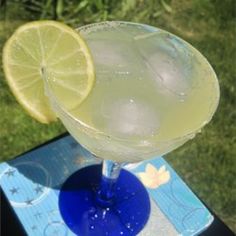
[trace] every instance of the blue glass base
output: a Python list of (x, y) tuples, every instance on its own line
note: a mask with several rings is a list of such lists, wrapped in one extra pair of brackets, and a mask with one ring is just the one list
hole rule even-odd
[(105, 208), (100, 206), (97, 200), (97, 192), (98, 192), (101, 180), (102, 166), (100, 165), (93, 165), (84, 168), (71, 175), (63, 185), (60, 192), (59, 199), (59, 206), (60, 212), (66, 224), (76, 235), (83, 236), (133, 236), (138, 234), (143, 228), (148, 220), (150, 212), (150, 202), (148, 193), (138, 178), (129, 172), (123, 169), (121, 171), (114, 189), (114, 195), (113, 204), (110, 206)]

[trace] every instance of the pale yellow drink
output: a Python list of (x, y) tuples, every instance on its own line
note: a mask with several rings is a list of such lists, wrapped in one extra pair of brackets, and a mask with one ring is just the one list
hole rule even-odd
[(215, 74), (208, 62), (198, 51), (186, 42), (175, 36), (165, 31), (145, 25), (120, 22), (105, 22), (105, 23), (89, 25), (78, 29), (87, 43), (93, 58), (96, 76), (96, 82), (91, 92), (84, 102), (73, 109), (63, 108), (54, 101), (54, 109), (68, 130), (83, 146), (96, 155), (102, 158), (123, 162), (132, 162), (141, 160), (166, 153), (176, 148), (194, 136), (211, 118), (217, 107), (219, 98), (219, 87)]

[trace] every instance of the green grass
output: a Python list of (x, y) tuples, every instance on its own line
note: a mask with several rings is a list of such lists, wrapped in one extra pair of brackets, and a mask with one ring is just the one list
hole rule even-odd
[[(153, 0), (145, 1), (125, 0), (121, 1), (109, 0), (90, 1), (84, 0), (79, 3), (75, 1), (66, 2), (61, 0), (47, 0), (41, 1), (35, 0), (7, 1), (7, 8), (0, 7), (0, 50), (5, 41), (17, 26), (27, 21), (42, 18), (57, 19), (74, 26), (105, 20), (127, 20), (151, 24), (167, 30), (180, 36), (197, 48), (207, 57), (218, 75), (221, 91), (221, 98), (219, 107), (212, 121), (196, 138), (177, 150), (167, 155), (167, 159), (176, 170), (209, 207), (213, 209), (220, 218), (236, 232), (236, 184), (235, 180), (236, 170), (236, 87), (236, 46), (235, 42), (236, 36), (236, 8), (234, 0), (185, 0), (159, 1)], [(62, 125), (58, 122), (48, 126), (40, 124), (29, 117), (16, 102), (5, 82), (2, 70), (0, 71), (0, 160), (5, 161), (27, 150), (52, 138), (65, 131)]]

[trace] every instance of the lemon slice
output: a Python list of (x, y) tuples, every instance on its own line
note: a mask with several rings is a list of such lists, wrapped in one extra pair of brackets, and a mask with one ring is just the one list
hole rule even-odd
[(47, 123), (56, 120), (56, 115), (51, 109), (48, 97), (45, 94), (43, 72), (46, 72), (47, 80), (50, 84), (50, 88), (57, 99), (62, 105), (68, 109), (72, 109), (82, 103), (86, 98), (90, 92), (93, 86), (95, 78), (93, 63), (88, 47), (79, 34), (71, 28), (61, 23), (53, 21), (34, 21), (26, 24), (18, 28), (5, 44), (3, 51), (3, 67), (7, 81), (13, 93), (20, 104), (27, 110), (30, 115), (40, 122)]

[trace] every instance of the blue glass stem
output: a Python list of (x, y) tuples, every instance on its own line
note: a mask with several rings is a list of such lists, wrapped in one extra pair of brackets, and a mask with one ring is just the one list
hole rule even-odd
[(112, 206), (114, 203), (114, 195), (116, 183), (120, 173), (121, 169), (124, 164), (122, 163), (115, 162), (110, 160), (104, 160), (103, 162), (102, 173), (102, 177), (99, 189), (97, 193), (97, 202), (100, 206), (104, 208)]
[[(103, 166), (99, 165), (90, 165), (81, 169), (70, 176), (62, 186), (59, 197), (59, 208), (62, 216), (67, 225), (76, 235), (83, 236), (103, 236), (107, 235), (112, 236), (135, 236), (143, 229), (149, 217), (150, 211), (150, 203), (148, 194), (145, 188), (136, 176), (128, 171), (122, 168), (122, 164), (116, 163), (109, 161), (104, 161)], [(101, 180), (101, 172), (103, 172), (103, 176)]]

